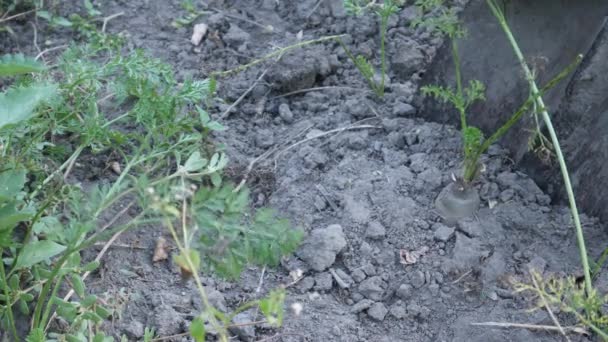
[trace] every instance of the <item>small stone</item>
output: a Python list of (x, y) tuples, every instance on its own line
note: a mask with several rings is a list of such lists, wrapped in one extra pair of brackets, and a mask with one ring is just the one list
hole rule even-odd
[(288, 104), (284, 103), (279, 106), (279, 114), (285, 123), (291, 124), (294, 120), (294, 116)]
[(367, 298), (372, 300), (379, 301), (383, 299), (384, 295), (385, 289), (387, 285), (382, 279), (382, 278), (378, 276), (373, 277), (369, 278), (360, 283), (359, 288), (358, 287), (360, 293)]
[(333, 271), (332, 274), (334, 277), (338, 285), (343, 288), (350, 288), (354, 281), (346, 272), (341, 269), (330, 269), (330, 272)]
[(358, 302), (351, 308), (351, 312), (354, 313), (358, 313), (363, 311), (366, 310), (371, 307), (371, 306), (374, 302), (372, 300), (368, 299), (363, 299)]
[(502, 202), (506, 202), (510, 200), (514, 197), (515, 193), (516, 192), (512, 189), (507, 189), (500, 193), (499, 197)]
[(403, 103), (399, 102), (394, 105), (393, 110), (393, 115), (395, 116), (402, 117), (406, 117), (415, 115), (417, 112), (416, 108), (415, 108), (411, 105), (407, 103)]
[(406, 300), (412, 297), (413, 287), (409, 284), (401, 284), (398, 289), (397, 288), (396, 295), (400, 298)]
[(364, 264), (361, 268), (365, 273), (367, 276), (373, 276), (377, 274), (376, 269), (371, 263)]
[(121, 330), (132, 340), (140, 340), (143, 336), (145, 331), (145, 327), (144, 324), (136, 320), (132, 320), (129, 322), (124, 324), (124, 325)]
[(371, 246), (367, 242), (363, 241), (360, 246), (359, 251), (359, 252), (361, 256), (370, 256), (373, 250)]
[(413, 287), (417, 289), (422, 287), (425, 283), (425, 274), (422, 272), (417, 270), (412, 272), (409, 277), (410, 283)]
[(375, 320), (379, 321), (383, 321), (385, 317), (388, 312), (388, 310), (383, 303), (378, 302), (371, 305), (367, 312), (370, 317)]
[(440, 288), (438, 284), (434, 283), (430, 285), (428, 287), (431, 294), (435, 297), (439, 295), (439, 292)]
[(500, 191), (499, 193), (499, 188), (497, 184), (495, 183), (489, 182), (491, 183), (486, 183), (481, 187), (480, 192), (480, 197), (484, 200), (489, 200), (498, 198)]
[(308, 292), (309, 291), (313, 288), (315, 283), (315, 279), (312, 277), (307, 276), (309, 277), (305, 277), (299, 281), (297, 285), (297, 289), (302, 293)]
[(333, 285), (333, 278), (330, 272), (324, 272), (316, 275), (314, 279), (315, 279), (315, 290), (320, 291), (330, 291)]
[(352, 278), (358, 283), (362, 281), (366, 278), (366, 275), (364, 271), (360, 269), (355, 269), (352, 273)]
[(541, 257), (539, 256), (535, 256), (526, 264), (525, 269), (528, 272), (532, 272), (532, 271), (536, 272), (540, 274), (543, 274), (547, 265), (547, 261)]
[(347, 245), (342, 227), (339, 225), (331, 225), (326, 228), (314, 230), (311, 234), (300, 247), (296, 253), (301, 259), (305, 261), (316, 271), (320, 272), (325, 270), (331, 266), (335, 261), (336, 257)]
[(433, 225), (434, 233), (434, 239), (438, 241), (445, 242), (449, 241), (454, 235), (455, 233), (455, 228), (449, 227), (440, 223), (437, 223)]
[(256, 146), (263, 149), (268, 148), (274, 145), (274, 135), (272, 131), (270, 130), (262, 129), (256, 134), (255, 139)]
[(374, 222), (370, 222), (367, 226), (367, 230), (365, 232), (365, 236), (371, 239), (382, 239), (386, 234), (386, 229), (381, 223), (377, 221), (372, 221)]
[(251, 340), (256, 337), (255, 331), (255, 327), (252, 325), (246, 325), (254, 320), (254, 319), (249, 311), (245, 311), (241, 312), (234, 317), (232, 321), (234, 324), (228, 328), (230, 332), (238, 336), (244, 340)]
[(243, 30), (235, 24), (231, 24), (229, 29), (227, 33), (223, 35), (223, 40), (230, 46), (234, 47), (238, 47), (242, 44), (248, 41), (250, 37), (250, 34)]
[(390, 314), (394, 317), (398, 319), (402, 319), (406, 317), (407, 316), (407, 312), (405, 307), (401, 301), (398, 301), (390, 307)]

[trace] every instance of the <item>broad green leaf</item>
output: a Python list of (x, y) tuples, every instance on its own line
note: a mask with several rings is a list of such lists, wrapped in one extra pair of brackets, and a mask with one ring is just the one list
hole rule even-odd
[(25, 210), (17, 210), (14, 205), (8, 204), (0, 207), (0, 232), (8, 230), (12, 230), (18, 223), (29, 220), (35, 213), (32, 211), (27, 209)]
[(8, 170), (0, 173), (0, 204), (5, 201), (14, 200), (15, 198), (22, 189), (25, 183), (26, 179), (26, 175), (25, 170), (16, 170)]
[(12, 55), (8, 54), (1, 57), (0, 60), (0, 77), (7, 76), (12, 76), (16, 75), (42, 71), (46, 69), (45, 65), (41, 63), (30, 57), (26, 57), (21, 54)]
[(64, 246), (48, 240), (42, 240), (29, 243), (23, 247), (23, 249), (19, 256), (19, 257), (15, 266), (16, 269), (28, 268), (34, 265), (43, 261), (48, 260), (53, 257), (64, 251), (67, 248)]
[(213, 185), (213, 186), (217, 187), (221, 186), (222, 183), (222, 179), (220, 174), (216, 172), (212, 174), (211, 174), (210, 178)]
[(35, 85), (33, 86), (18, 88), (12, 88), (3, 93), (0, 93), (0, 129), (8, 125), (16, 124), (22, 121), (29, 119), (34, 113), (34, 111), (39, 104), (55, 95), (56, 91), (56, 86), (52, 85)]
[(189, 328), (190, 334), (195, 341), (198, 342), (205, 342), (205, 336), (206, 332), (204, 323), (202, 319), (200, 317), (196, 317), (191, 323)]

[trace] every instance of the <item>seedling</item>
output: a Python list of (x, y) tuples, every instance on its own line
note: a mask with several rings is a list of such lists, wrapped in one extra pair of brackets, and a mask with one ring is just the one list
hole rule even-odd
[(414, 27), (421, 26), (426, 27), (437, 35), (445, 35), (450, 39), (451, 49), (455, 72), (456, 88), (434, 85), (428, 85), (421, 88), (422, 93), (443, 102), (452, 104), (459, 113), (464, 156), (462, 164), (463, 168), (461, 175), (453, 175), (453, 182), (441, 191), (435, 203), (440, 215), (448, 220), (452, 220), (468, 216), (474, 213), (478, 208), (480, 201), (478, 191), (472, 186), (480, 173), (481, 165), (479, 161), (483, 153), (513, 127), (525, 113), (529, 112), (536, 104), (539, 97), (558, 83), (574, 70), (580, 62), (579, 58), (553, 79), (544, 87), (530, 96), (509, 119), (490, 136), (486, 139), (481, 130), (467, 123), (467, 112), (470, 106), (477, 101), (485, 100), (485, 87), (479, 80), (471, 80), (465, 88), (461, 71), (458, 47), (458, 39), (464, 38), (466, 33), (453, 10), (442, 6), (444, 0), (419, 0), (416, 4), (422, 13), (435, 10), (435, 16), (425, 19), (419, 18), (412, 23)]
[(387, 72), (385, 43), (388, 26), (388, 22), (390, 17), (398, 12), (399, 8), (397, 0), (386, 0), (381, 4), (376, 3), (375, 0), (344, 0), (344, 7), (347, 13), (354, 16), (359, 16), (370, 11), (374, 12), (380, 19), (380, 47), (381, 63), (379, 80), (377, 80), (377, 72), (370, 62), (363, 56), (354, 56), (350, 49), (344, 44), (342, 40), (338, 38), (339, 42), (344, 49), (348, 57), (354, 64), (376, 95), (381, 98), (384, 96), (385, 86), (385, 81)]

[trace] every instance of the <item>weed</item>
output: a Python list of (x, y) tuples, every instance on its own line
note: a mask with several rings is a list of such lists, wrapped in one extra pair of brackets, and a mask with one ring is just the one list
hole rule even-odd
[[(198, 279), (199, 267), (235, 279), (247, 263), (276, 265), (282, 255), (293, 252), (302, 235), (269, 210), (250, 213), (247, 190), (236, 191), (222, 180), (221, 173), (228, 161), (224, 153), (212, 144), (210, 137), (213, 131), (226, 129), (208, 115), (203, 107), (215, 93), (215, 80), (187, 80), (178, 84), (169, 65), (140, 51), (125, 54), (121, 39), (96, 30), (90, 19), (72, 15), (69, 22), (88, 40), (87, 44), (68, 48), (52, 69), (23, 56), (4, 56), (0, 63), (0, 75), (17, 76), (13, 86), (0, 96), (0, 142), (2, 157), (0, 168), (0, 271), (0, 326), (13, 335), (14, 340), (41, 341), (110, 341), (99, 328), (101, 322), (114, 313), (101, 299), (87, 291), (84, 278), (100, 264), (96, 261), (88, 262), (81, 259), (80, 252), (98, 242), (142, 224), (164, 224), (171, 230), (176, 212), (185, 223), (180, 237), (174, 234), (181, 253), (173, 259), (186, 274)], [(121, 166), (116, 180), (103, 182), (85, 191), (80, 185), (65, 184), (78, 159), (84, 155), (113, 155)], [(269, 298), (255, 302), (270, 323), (280, 323), (283, 295), (277, 291)], [(124, 201), (139, 212), (121, 224), (101, 222), (102, 213)], [(199, 320), (211, 313), (217, 332), (224, 332), (233, 316), (223, 314), (207, 305)], [(50, 331), (49, 326), (54, 317), (68, 324), (63, 331)], [(15, 320), (16, 310), (29, 319), (29, 329)], [(75, 292), (75, 299), (60, 296), (66, 284)], [(189, 204), (187, 212), (174, 211), (184, 200)], [(201, 340), (200, 329), (194, 329), (195, 340)], [(96, 15), (95, 9), (90, 5), (88, 15)]]
[(531, 111), (535, 113), (536, 104), (539, 97), (558, 83), (577, 67), (582, 59), (578, 58), (561, 72), (537, 93), (532, 93), (524, 103), (511, 116), (503, 125), (486, 139), (480, 129), (467, 123), (467, 112), (470, 106), (477, 101), (485, 100), (485, 86), (479, 80), (471, 80), (465, 88), (461, 70), (458, 46), (458, 40), (465, 37), (466, 33), (453, 9), (449, 9), (443, 6), (443, 0), (418, 0), (416, 4), (422, 13), (432, 11), (434, 16), (423, 19), (419, 18), (411, 24), (415, 27), (428, 27), (434, 34), (447, 36), (450, 40), (452, 56), (454, 65), (456, 85), (455, 89), (451, 87), (432, 85), (423, 86), (421, 90), (424, 95), (433, 97), (443, 102), (452, 104), (457, 110), (459, 114), (464, 154), (462, 178), (458, 180), (463, 188), (468, 188), (478, 175), (480, 167), (479, 160), (481, 156), (491, 145), (497, 141), (516, 124), (523, 115)]
[(608, 303), (608, 296), (601, 296), (595, 288), (590, 292), (586, 291), (584, 286), (581, 286), (574, 277), (561, 278), (554, 276), (545, 277), (537, 272), (531, 272), (531, 282), (527, 283), (519, 282), (514, 285), (516, 292), (523, 293), (531, 293), (536, 299), (537, 305), (530, 310), (543, 310), (547, 309), (561, 312), (573, 315), (579, 321), (589, 328), (604, 340), (608, 340), (608, 315), (605, 314), (603, 309)]
[(354, 64), (376, 95), (381, 98), (384, 96), (385, 86), (385, 82), (387, 71), (385, 42), (388, 28), (388, 22), (391, 16), (399, 11), (398, 1), (394, 0), (384, 0), (383, 4), (378, 4), (374, 1), (368, 0), (344, 0), (344, 7), (347, 13), (354, 16), (359, 16), (369, 11), (373, 11), (380, 19), (380, 57), (381, 61), (380, 76), (380, 80), (376, 80), (376, 70), (368, 60), (362, 56), (354, 56), (350, 50), (339, 37), (338, 40), (348, 57)]

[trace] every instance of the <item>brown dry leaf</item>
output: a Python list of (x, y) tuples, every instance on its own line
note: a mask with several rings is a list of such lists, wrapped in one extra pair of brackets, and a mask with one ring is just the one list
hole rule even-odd
[(411, 265), (417, 263), (418, 259), (428, 252), (429, 248), (425, 246), (424, 246), (414, 251), (409, 251), (402, 249), (400, 251), (400, 263), (406, 265)]
[(167, 242), (163, 237), (159, 237), (156, 243), (156, 245), (153, 256), (153, 262), (156, 262), (168, 259), (168, 255), (167, 250), (168, 249)]
[(199, 45), (206, 34), (208, 29), (208, 25), (203, 23), (198, 24), (194, 25), (193, 32), (191, 39), (191, 43), (196, 46), (198, 46)]

